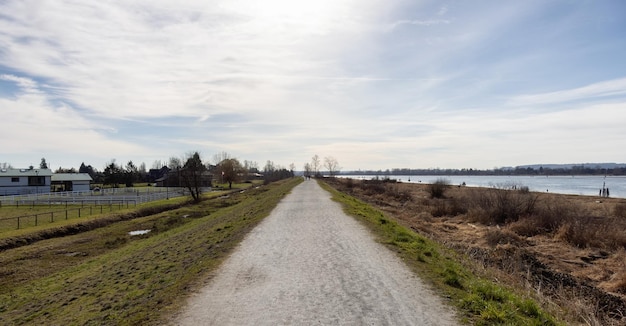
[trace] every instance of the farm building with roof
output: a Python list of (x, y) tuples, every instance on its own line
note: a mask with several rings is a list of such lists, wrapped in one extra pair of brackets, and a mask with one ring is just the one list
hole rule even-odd
[(41, 193), (50, 193), (51, 178), (53, 173), (50, 169), (13, 169), (0, 169), (0, 195), (17, 195)]
[(90, 191), (90, 184), (92, 180), (91, 176), (87, 173), (56, 173), (52, 175), (51, 180), (52, 191)]

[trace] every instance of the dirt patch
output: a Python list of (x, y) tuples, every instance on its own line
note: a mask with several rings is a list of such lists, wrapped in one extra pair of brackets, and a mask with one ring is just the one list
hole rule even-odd
[(626, 325), (626, 251), (620, 235), (625, 231), (619, 216), (626, 201), (622, 199), (603, 198), (601, 201), (593, 197), (537, 193), (452, 186), (447, 188), (442, 198), (432, 198), (429, 185), (396, 183), (391, 180), (365, 181), (329, 179), (329, 183), (338, 189), (370, 203), (410, 228), (468, 256), (476, 266), (501, 282), (539, 294), (551, 308), (571, 322), (593, 325)]

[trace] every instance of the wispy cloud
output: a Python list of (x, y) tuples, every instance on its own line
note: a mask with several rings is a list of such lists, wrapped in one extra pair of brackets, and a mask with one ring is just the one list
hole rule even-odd
[[(502, 4), (469, 1), (443, 5), (438, 1), (401, 1), (363, 0), (297, 2), (281, 0), (148, 1), (108, 2), (8, 0), (0, 2), (0, 106), (7, 125), (0, 130), (1, 138), (16, 140), (0, 147), (0, 155), (18, 166), (25, 156), (56, 155), (74, 165), (91, 158), (98, 167), (111, 158), (148, 162), (196, 149), (209, 155), (223, 150), (243, 159), (300, 165), (314, 154), (335, 156), (344, 168), (387, 168), (396, 166), (487, 167), (516, 164), (526, 155), (523, 164), (550, 155), (571, 162), (582, 152), (594, 152), (598, 160), (626, 161), (622, 153), (607, 147), (623, 147), (624, 132), (614, 127), (614, 121), (624, 121), (619, 109), (626, 92), (626, 72), (620, 56), (626, 49), (619, 31), (626, 29), (623, 11), (584, 3), (530, 1)], [(599, 129), (613, 135), (598, 150)], [(592, 116), (593, 112), (616, 117), (612, 122)], [(594, 135), (569, 145), (564, 139), (577, 139), (580, 134)], [(541, 142), (543, 137), (549, 139), (534, 148), (528, 142)]]
[(429, 26), (445, 24), (450, 24), (451, 22), (450, 20), (442, 19), (431, 19), (429, 20), (400, 20), (393, 23), (390, 28), (391, 29), (395, 28), (402, 25), (408, 25)]
[(604, 81), (591, 84), (580, 87), (558, 91), (533, 94), (520, 95), (511, 99), (510, 103), (514, 105), (526, 105), (543, 104), (569, 102), (583, 100), (596, 100), (600, 98), (626, 95), (626, 78), (622, 78), (612, 80)]

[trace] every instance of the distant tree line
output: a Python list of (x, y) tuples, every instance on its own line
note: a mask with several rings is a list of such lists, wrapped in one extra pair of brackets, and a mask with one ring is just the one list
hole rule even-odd
[(449, 175), (447, 176), (456, 175), (606, 175), (619, 176), (626, 175), (626, 166), (609, 168), (604, 168), (597, 166), (591, 166), (579, 165), (568, 168), (547, 168), (541, 167), (537, 168), (527, 167), (505, 168), (485, 169), (487, 170), (475, 169), (418, 169), (398, 168), (382, 170), (369, 170), (347, 171), (342, 174), (359, 175)]

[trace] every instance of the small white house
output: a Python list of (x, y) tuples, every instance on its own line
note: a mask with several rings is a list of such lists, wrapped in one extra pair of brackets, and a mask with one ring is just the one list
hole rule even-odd
[(89, 191), (92, 179), (90, 175), (86, 173), (56, 173), (52, 175), (51, 182), (53, 191)]
[(0, 169), (0, 196), (7, 195), (16, 195), (40, 193), (49, 193), (50, 189), (52, 172), (50, 169)]

